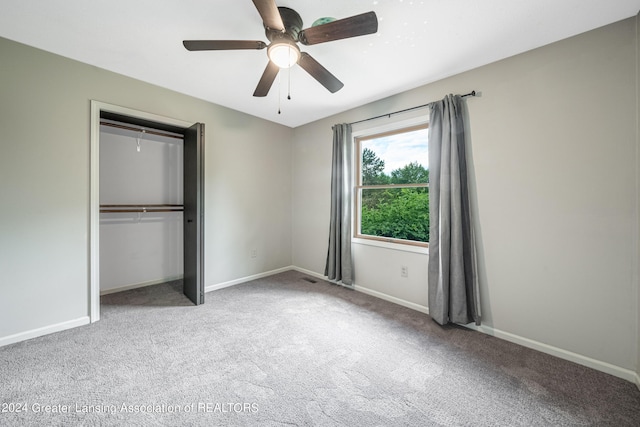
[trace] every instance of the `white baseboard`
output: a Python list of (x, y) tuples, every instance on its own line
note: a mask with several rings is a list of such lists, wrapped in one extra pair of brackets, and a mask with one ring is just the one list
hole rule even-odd
[(424, 306), (395, 297), (361, 286), (355, 284), (355, 290), (393, 303), (412, 309), (423, 313), (428, 314), (428, 307)]
[[(356, 284), (352, 287), (356, 291), (370, 295), (396, 304), (418, 311), (423, 313), (428, 314), (428, 307), (427, 307), (411, 302), (377, 291)], [(331, 282), (326, 277), (318, 273), (298, 267), (293, 266), (292, 269), (307, 275)]]
[(230, 281), (217, 284), (214, 284), (205, 286), (205, 292), (209, 292), (221, 289), (243, 283), (262, 278), (294, 269), (292, 266), (285, 267), (254, 275), (248, 276)]
[(4, 337), (0, 337), (0, 347), (1, 347), (19, 342), (49, 334), (89, 324), (90, 320), (89, 316), (85, 316), (80, 318), (47, 326), (11, 335)]
[(465, 325), (469, 329), (475, 330), (514, 343), (579, 364), (626, 380), (638, 384), (638, 379), (637, 375), (634, 371), (627, 369), (608, 363), (550, 345), (526, 338), (485, 325), (477, 326), (473, 324)]
[(183, 275), (167, 278), (150, 281), (129, 285), (113, 288), (102, 290), (100, 292), (100, 296), (124, 291), (154, 285), (169, 282), (171, 281), (183, 279)]
[(290, 270), (294, 270), (304, 274), (310, 276), (320, 279), (320, 280), (329, 281), (326, 276), (323, 275), (300, 267), (295, 266), (291, 266)]

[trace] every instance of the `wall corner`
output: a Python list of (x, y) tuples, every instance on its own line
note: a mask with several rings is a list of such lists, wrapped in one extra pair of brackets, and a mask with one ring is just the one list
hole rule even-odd
[(636, 370), (635, 381), (636, 385), (640, 390), (640, 262), (638, 261), (640, 253), (640, 117), (640, 22), (640, 10), (636, 16), (635, 25), (636, 68), (635, 72), (636, 108), (636, 204), (636, 208), (635, 258), (636, 262), (634, 275), (636, 298), (636, 347)]

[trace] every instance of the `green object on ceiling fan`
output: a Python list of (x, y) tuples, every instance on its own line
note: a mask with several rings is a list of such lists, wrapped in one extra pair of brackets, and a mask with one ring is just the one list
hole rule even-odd
[(314, 27), (332, 22), (336, 20), (336, 18), (330, 17), (323, 17), (318, 19), (313, 22), (312, 27)]

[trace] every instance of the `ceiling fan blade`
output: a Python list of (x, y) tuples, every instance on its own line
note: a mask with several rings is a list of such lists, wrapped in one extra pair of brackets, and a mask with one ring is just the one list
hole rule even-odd
[(284, 30), (284, 24), (281, 16), (277, 6), (274, 0), (252, 0), (259, 13), (262, 19), (265, 26), (271, 29), (282, 31)]
[(273, 62), (269, 61), (257, 86), (254, 92), (253, 96), (258, 97), (263, 97), (267, 95), (278, 73), (280, 68), (276, 65)]
[(328, 90), (333, 94), (342, 88), (345, 85), (307, 53), (301, 53), (301, 56), (298, 62), (299, 65)]
[(182, 42), (186, 49), (190, 51), (217, 50), (226, 50), (249, 49), (254, 49), (258, 50), (263, 49), (267, 46), (265, 42), (259, 41), (226, 40), (186, 40)]
[(298, 36), (299, 41), (305, 45), (312, 45), (337, 40), (376, 33), (378, 28), (378, 21), (375, 12), (371, 11), (366, 13), (338, 20), (302, 30)]

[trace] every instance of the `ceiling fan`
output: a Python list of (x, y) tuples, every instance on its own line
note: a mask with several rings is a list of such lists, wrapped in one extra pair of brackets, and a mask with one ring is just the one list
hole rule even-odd
[(190, 51), (223, 50), (253, 49), (260, 50), (267, 48), (269, 62), (252, 96), (263, 97), (267, 95), (280, 69), (290, 67), (297, 63), (307, 72), (328, 90), (334, 94), (345, 85), (306, 52), (301, 52), (297, 44), (310, 45), (375, 33), (379, 27), (375, 12), (369, 12), (311, 27), (306, 29), (302, 29), (303, 22), (298, 13), (292, 9), (285, 7), (277, 7), (274, 0), (252, 0), (261, 17), (269, 44), (262, 41), (224, 40), (183, 40), (184, 47)]

